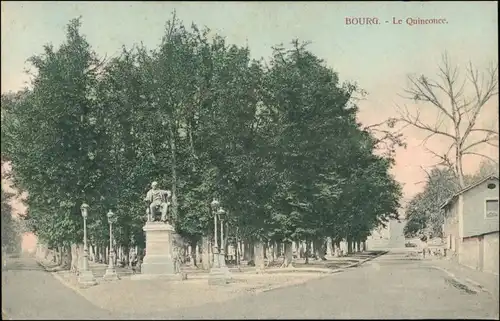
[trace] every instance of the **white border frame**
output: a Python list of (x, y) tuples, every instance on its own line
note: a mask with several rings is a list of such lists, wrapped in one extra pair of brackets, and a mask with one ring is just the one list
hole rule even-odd
[[(493, 219), (498, 219), (500, 215), (500, 205), (499, 198), (497, 197), (486, 197), (488, 198), (484, 198), (484, 219), (490, 220)], [(499, 208), (497, 210), (497, 216), (493, 217), (489, 217), (486, 215), (487, 211), (487, 205), (486, 207), (487, 201), (497, 201), (497, 204), (499, 204)]]

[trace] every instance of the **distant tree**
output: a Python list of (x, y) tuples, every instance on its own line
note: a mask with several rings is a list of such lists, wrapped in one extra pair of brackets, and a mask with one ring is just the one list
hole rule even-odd
[(479, 168), (473, 176), (474, 180), (480, 180), (487, 177), (491, 175), (496, 175), (498, 178), (499, 174), (499, 165), (498, 161), (490, 160), (483, 160), (480, 164)]
[(4, 191), (2, 186), (1, 193), (1, 237), (2, 251), (9, 253), (17, 252), (20, 251), (20, 239), (21, 233), (18, 222), (12, 217), (12, 208), (9, 202), (13, 194), (8, 193)]
[(444, 212), (440, 206), (450, 197), (460, 189), (457, 179), (452, 171), (446, 168), (442, 169), (434, 168), (428, 174), (423, 191), (415, 196), (407, 205), (406, 210), (407, 223), (404, 228), (404, 232), (407, 237), (417, 236), (423, 234), (429, 234), (433, 237), (440, 237), (442, 232), (442, 225), (444, 222)]

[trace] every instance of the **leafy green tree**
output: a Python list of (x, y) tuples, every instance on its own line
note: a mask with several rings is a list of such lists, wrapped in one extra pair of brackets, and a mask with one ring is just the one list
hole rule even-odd
[(44, 54), (33, 57), (29, 60), (36, 70), (32, 80), (32, 88), (10, 107), (5, 122), (6, 130), (3, 138), (6, 145), (2, 151), (11, 162), (15, 186), (27, 192), (28, 218), (32, 221), (31, 225), (40, 238), (53, 246), (64, 246), (69, 250), (69, 245), (82, 240), (82, 221), (79, 208), (83, 201), (90, 203), (95, 214), (103, 212), (99, 207), (103, 191), (101, 187), (103, 169), (106, 165), (105, 151), (100, 150), (100, 135), (95, 129), (95, 118), (91, 117), (95, 106), (95, 92), (98, 72), (101, 64), (85, 39), (79, 32), (80, 19), (70, 21), (66, 31), (67, 39), (57, 51), (50, 45), (44, 46)]
[(3, 187), (2, 185), (1, 196), (1, 232), (2, 252), (13, 253), (20, 251), (21, 243), (21, 234), (20, 227), (18, 223), (12, 216), (12, 207), (10, 203), (9, 204), (10, 200), (13, 195), (4, 191)]
[(444, 212), (440, 206), (450, 197), (459, 190), (458, 180), (452, 171), (447, 169), (433, 168), (428, 175), (423, 192), (415, 196), (409, 203), (406, 209), (407, 223), (404, 229), (404, 233), (408, 237), (424, 234), (430, 234), (431, 237), (440, 237), (442, 233), (442, 225), (444, 222)]
[[(440, 206), (455, 193), (460, 190), (458, 179), (453, 171), (445, 168), (439, 168), (435, 167), (427, 175), (427, 179), (423, 191), (415, 196), (409, 203), (406, 208), (407, 223), (403, 231), (407, 237), (411, 237), (424, 234), (428, 234), (432, 237), (436, 237), (441, 236), (442, 230), (442, 225), (444, 222), (444, 212)], [(490, 175), (498, 175), (498, 163), (487, 160), (480, 163), (478, 170), (472, 175), (464, 175), (464, 181), (466, 186), (473, 184)]]
[[(391, 152), (385, 157), (374, 156), (384, 138), (376, 138), (372, 130), (357, 123), (354, 95), (360, 90), (354, 85), (340, 83), (339, 76), (296, 40), (291, 49), (275, 48), (270, 65), (250, 59), (250, 48), (229, 45), (218, 35), (209, 40), (208, 29), (200, 30), (193, 24), (189, 30), (174, 17), (166, 25), (165, 34), (159, 46), (153, 50), (140, 46), (122, 50), (121, 55), (105, 62), (99, 60), (79, 31), (79, 20), (72, 21), (68, 27), (66, 41), (58, 50), (46, 45), (44, 54), (30, 59), (37, 70), (32, 89), (2, 98), (2, 141), (2, 156), (12, 162), (16, 186), (27, 193), (28, 219), (37, 235), (52, 247), (67, 246), (81, 240), (82, 224), (79, 207), (83, 200), (92, 206), (88, 232), (92, 244), (107, 246), (108, 230), (106, 213), (110, 208), (118, 214), (115, 237), (119, 246), (144, 245), (142, 228), (146, 206), (142, 200), (152, 180), (172, 190), (172, 212), (177, 231), (193, 246), (202, 238), (212, 236), (210, 201), (216, 196), (228, 213), (227, 223), (248, 241), (290, 242), (299, 240), (318, 241), (327, 236), (361, 241), (375, 225), (382, 223), (397, 210), (400, 187), (388, 173), (392, 163)], [(358, 201), (361, 199), (378, 199), (377, 205)]]

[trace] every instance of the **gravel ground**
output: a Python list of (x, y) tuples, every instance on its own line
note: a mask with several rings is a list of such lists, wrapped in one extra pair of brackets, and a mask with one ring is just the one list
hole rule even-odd
[[(272, 275), (276, 281), (269, 282), (269, 275), (255, 275), (228, 286), (210, 287), (205, 280), (190, 280), (182, 282), (159, 282), (123, 280), (82, 290), (85, 296), (107, 308), (114, 307), (112, 312), (99, 307), (62, 284), (30, 259), (13, 259), (2, 274), (2, 307), (7, 316), (12, 319), (184, 319), (313, 318), (383, 318), (388, 319), (411, 318), (465, 318), (498, 319), (498, 301), (486, 292), (472, 293), (451, 280), (446, 273), (426, 266), (421, 260), (410, 260), (403, 254), (394, 253), (385, 255), (356, 268), (329, 275), (322, 274), (321, 278), (315, 278), (309, 273), (292, 273), (285, 275)], [(298, 284), (265, 292), (255, 291), (272, 287), (272, 283), (280, 286), (293, 282)]]

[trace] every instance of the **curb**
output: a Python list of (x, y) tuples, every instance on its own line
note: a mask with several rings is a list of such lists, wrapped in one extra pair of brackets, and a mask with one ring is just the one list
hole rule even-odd
[[(430, 265), (430, 267), (441, 271), (448, 275), (449, 277), (459, 284), (466, 288), (467, 290), (472, 292), (476, 294), (482, 291), (486, 292), (491, 294), (488, 290), (484, 289), (480, 284), (471, 280), (469, 280), (473, 282), (468, 282), (469, 279), (461, 280), (461, 279), (457, 277), (451, 272), (444, 268), (439, 267), (434, 265)], [(472, 284), (476, 286), (474, 286), (470, 285)]]
[[(265, 274), (270, 273), (268, 274), (277, 273), (292, 273), (297, 272), (312, 273), (316, 273), (331, 274), (341, 272), (347, 269), (359, 266), (369, 261), (379, 257), (388, 253), (390, 251), (382, 251), (375, 255), (362, 260), (355, 263), (350, 264), (344, 267), (336, 269), (322, 268), (281, 268), (266, 269), (258, 272), (257, 273)], [(257, 271), (252, 271), (250, 272), (242, 272), (245, 273), (253, 274)]]
[(376, 255), (367, 258), (363, 260), (352, 264), (344, 268), (344, 269), (353, 268), (351, 267), (356, 267), (364, 263), (379, 257), (388, 253), (390, 251), (382, 251)]
[(315, 273), (330, 274), (335, 273), (339, 270), (343, 270), (344, 268), (340, 269), (336, 269), (334, 270), (326, 268), (297, 268), (293, 267), (291, 268), (277, 268), (260, 270), (258, 271), (244, 272), (244, 274), (279, 274), (284, 273), (282, 274), (291, 273)]
[[(284, 285), (282, 286), (268, 287), (260, 289), (255, 289), (253, 292), (253, 294), (258, 294), (267, 292), (280, 289), (296, 286), (301, 285), (311, 280), (306, 280), (306, 281), (299, 283)], [(324, 273), (321, 275), (313, 279), (312, 280), (316, 280), (321, 279), (326, 277), (330, 274), (341, 272), (344, 271), (341, 269), (337, 269), (339, 270), (335, 270), (335, 272), (327, 273), (329, 274)]]
[[(352, 264), (346, 267), (340, 269), (330, 270), (326, 273), (322, 272), (324, 274), (314, 279), (320, 279), (326, 277), (331, 274), (339, 273), (344, 271), (347, 269), (358, 266), (368, 261), (372, 260), (381, 256), (388, 253), (390, 251), (382, 251), (382, 252), (376, 255), (363, 260)], [(300, 283), (296, 284), (292, 284), (287, 286), (287, 285), (280, 287), (273, 287), (261, 289), (257, 290), (253, 293), (258, 294), (271, 291), (292, 286), (303, 284), (304, 283)], [(296, 272), (302, 270), (300, 269), (293, 269), (295, 270), (289, 272)]]

